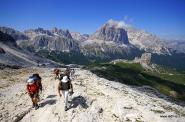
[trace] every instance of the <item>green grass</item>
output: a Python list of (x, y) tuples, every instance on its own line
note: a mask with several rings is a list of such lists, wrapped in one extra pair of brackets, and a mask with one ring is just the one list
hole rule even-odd
[[(109, 80), (112, 80), (126, 84), (131, 85), (139, 86), (148, 85), (156, 89), (160, 92), (175, 99), (177, 99), (185, 101), (185, 74), (181, 74), (184, 72), (180, 72), (173, 70), (169, 70), (171, 69), (166, 70), (161, 68), (158, 72), (146, 71), (140, 64), (134, 63), (128, 63), (120, 62), (115, 64), (105, 63), (94, 63), (90, 65), (89, 64), (86, 68), (90, 69), (91, 71), (101, 77), (103, 77)], [(169, 75), (172, 74), (173, 72), (173, 75)], [(165, 75), (164, 73), (165, 71)]]
[(49, 52), (48, 50), (39, 50), (41, 51), (37, 52), (38, 55), (43, 56), (47, 58), (55, 61), (61, 63), (68, 64), (72, 64), (70, 63), (75, 64), (87, 64), (89, 62), (87, 58), (88, 57), (86, 57), (81, 53), (73, 51), (72, 51), (68, 53), (69, 52), (65, 52), (57, 51), (59, 52), (53, 51)]
[(158, 67), (159, 72), (154, 72), (153, 75), (158, 76), (160, 76), (160, 78), (170, 81), (176, 83), (180, 84), (185, 85), (185, 72), (184, 71), (180, 71), (173, 69), (159, 67), (159, 69)]

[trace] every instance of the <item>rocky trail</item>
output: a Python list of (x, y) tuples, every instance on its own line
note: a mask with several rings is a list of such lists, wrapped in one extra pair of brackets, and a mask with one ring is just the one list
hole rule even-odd
[[(64, 109), (64, 102), (63, 97), (60, 98), (57, 93), (57, 82), (52, 74), (52, 69), (46, 68), (42, 68), (38, 69), (27, 69), (21, 70), (19, 75), (12, 73), (14, 71), (9, 71), (11, 75), (10, 77), (16, 81), (10, 85), (5, 85), (1, 86), (0, 91), (0, 121), (5, 122), (19, 122), (17, 121), (26, 122), (115, 122), (113, 121), (122, 122), (128, 121), (135, 122), (185, 122), (185, 108), (158, 97), (154, 95), (149, 95), (142, 91), (116, 82), (107, 80), (99, 77), (89, 71), (81, 69), (76, 69), (75, 75), (75, 79), (73, 80), (74, 94), (69, 97), (69, 110), (65, 112)], [(25, 91), (26, 78), (35, 71), (41, 74), (44, 89), (40, 96), (41, 100), (40, 103), (40, 107), (37, 111), (31, 108), (31, 101)], [(4, 83), (10, 79), (1, 75), (1, 83), (6, 84)], [(8, 82), (9, 84), (12, 82)]]

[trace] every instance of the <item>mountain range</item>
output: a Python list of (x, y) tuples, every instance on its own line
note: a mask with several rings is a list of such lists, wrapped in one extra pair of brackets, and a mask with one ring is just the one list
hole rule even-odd
[[(20, 50), (24, 49), (23, 53), (27, 52), (31, 54), (35, 54), (39, 56), (51, 59), (58, 62), (67, 63), (79, 63), (81, 64), (96, 60), (102, 61), (106, 61), (116, 59), (127, 59), (131, 60), (136, 57), (140, 57), (144, 53), (151, 53), (153, 57), (152, 62), (176, 68), (185, 68), (184, 62), (185, 60), (185, 43), (182, 41), (167, 41), (163, 40), (156, 36), (152, 34), (139, 29), (137, 29), (129, 25), (123, 25), (120, 21), (116, 21), (111, 19), (103, 25), (92, 34), (81, 34), (78, 32), (71, 32), (70, 30), (66, 30), (55, 28), (49, 30), (41, 28), (33, 29), (29, 29), (22, 32), (6, 27), (0, 27), (1, 40), (0, 41), (4, 45), (9, 46), (10, 48), (10, 43), (17, 46), (13, 48), (16, 48)], [(171, 58), (178, 61), (178, 66), (174, 65), (177, 62), (171, 62)], [(1, 50), (5, 47), (1, 45)], [(0, 55), (5, 55), (4, 53)], [(166, 59), (168, 61), (166, 64)]]

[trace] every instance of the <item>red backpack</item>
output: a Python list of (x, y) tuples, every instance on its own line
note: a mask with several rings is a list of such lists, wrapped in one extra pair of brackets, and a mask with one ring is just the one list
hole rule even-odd
[(38, 91), (39, 87), (36, 83), (35, 81), (33, 84), (27, 84), (27, 89), (29, 93), (36, 93)]

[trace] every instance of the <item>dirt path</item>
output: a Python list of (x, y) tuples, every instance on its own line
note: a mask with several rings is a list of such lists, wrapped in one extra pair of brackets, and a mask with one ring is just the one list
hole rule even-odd
[(74, 88), (74, 94), (69, 98), (69, 102), (70, 108), (66, 113), (64, 110), (64, 106), (63, 97), (57, 97), (57, 83), (51, 74), (51, 69), (42, 69), (41, 75), (43, 79), (42, 83), (44, 88), (43, 92), (41, 95), (42, 100), (40, 103), (41, 106), (38, 110), (30, 109), (31, 103), (29, 98), (27, 94), (25, 94), (25, 83), (19, 83), (12, 86), (0, 89), (1, 100), (0, 107), (0, 121), (4, 122), (6, 121), (10, 122), (14, 121), (31, 122), (105, 122), (111, 122), (116, 121), (120, 122), (124, 121), (143, 122), (141, 121), (152, 122), (181, 122), (185, 121), (185, 108), (171, 103), (165, 100), (155, 97), (156, 96), (151, 97), (141, 92), (122, 84), (106, 80), (107, 79), (100, 78), (88, 71), (84, 70), (78, 69), (75, 74), (76, 78), (73, 82)]

